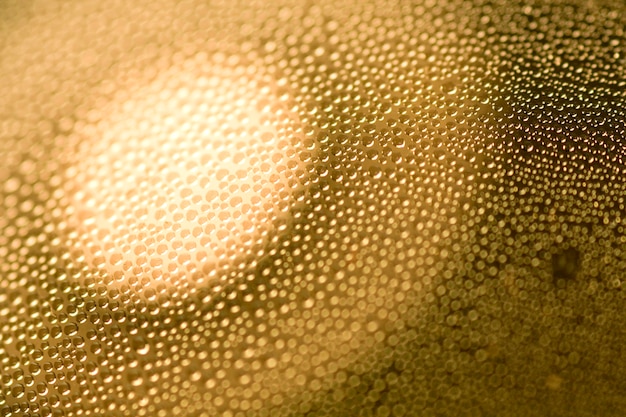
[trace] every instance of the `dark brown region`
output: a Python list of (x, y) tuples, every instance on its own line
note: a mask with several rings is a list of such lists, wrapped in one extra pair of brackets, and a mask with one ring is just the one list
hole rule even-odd
[(556, 285), (563, 285), (563, 283), (559, 283), (559, 280), (565, 281), (574, 280), (576, 277), (581, 265), (581, 256), (579, 252), (576, 248), (568, 248), (552, 255), (552, 272), (555, 284)]
[(623, 84), (623, 64), (619, 58), (623, 41), (622, 20), (614, 9), (578, 2), (551, 4), (534, 2), (499, 17), (509, 23), (498, 28), (500, 34), (498, 72), (499, 105), (493, 116), (493, 142), (485, 164), (495, 168), (483, 177), (482, 189), (475, 197), (487, 209), (479, 227), (489, 231), (485, 240), (491, 243), (492, 265), (497, 272), (487, 283), (489, 293), (476, 308), (499, 327), (483, 335), (492, 341), (487, 349), (486, 363), (502, 370), (501, 381), (495, 389), (502, 393), (499, 399), (510, 415), (522, 415), (526, 412), (564, 416), (593, 415), (622, 415), (625, 406), (622, 400), (626, 387), (620, 377), (626, 366), (619, 349), (625, 339), (623, 311), (624, 303), (621, 280), (626, 265), (624, 255), (624, 149), (626, 138)]

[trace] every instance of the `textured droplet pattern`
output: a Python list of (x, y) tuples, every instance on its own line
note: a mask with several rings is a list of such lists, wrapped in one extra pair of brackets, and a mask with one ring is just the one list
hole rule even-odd
[(303, 198), (306, 167), (300, 157), (307, 143), (312, 144), (312, 138), (306, 138), (288, 94), (266, 80), (260, 67), (242, 65), (238, 59), (217, 54), (210, 62), (200, 53), (189, 60), (166, 68), (148, 67), (146, 72), (159, 71), (155, 80), (146, 80), (140, 74), (133, 83), (136, 88), (116, 94), (100, 112), (103, 118), (74, 131), (79, 140), (77, 152), (69, 156), (62, 180), (67, 209), (65, 214), (68, 227), (77, 232), (77, 250), (89, 248), (85, 256), (89, 265), (100, 268), (107, 284), (140, 287), (202, 285), (248, 255), (262, 256), (264, 244), (288, 225), (288, 210)]
[(248, 1), (45, 1), (0, 3), (0, 416), (260, 416), (622, 416), (626, 411), (625, 302), (622, 284), (626, 263), (626, 57), (626, 4), (601, 0), (452, 0)]

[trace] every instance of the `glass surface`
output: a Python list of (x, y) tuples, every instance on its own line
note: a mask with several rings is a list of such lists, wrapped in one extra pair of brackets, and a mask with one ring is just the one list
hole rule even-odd
[(626, 3), (618, 0), (494, 0), (202, 1), (198, 0), (122, 1), (5, 0), (0, 2), (0, 416), (622, 416), (626, 414), (626, 301), (624, 293), (626, 266)]

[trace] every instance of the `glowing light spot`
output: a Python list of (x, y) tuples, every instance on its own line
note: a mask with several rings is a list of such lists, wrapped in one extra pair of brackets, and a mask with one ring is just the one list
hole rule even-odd
[(107, 282), (143, 287), (154, 282), (177, 283), (205, 279), (210, 273), (238, 262), (261, 248), (293, 204), (293, 193), (303, 186), (304, 166), (299, 156), (302, 136), (300, 124), (287, 95), (279, 92), (275, 83), (254, 66), (216, 64), (186, 65), (166, 71), (149, 82), (137, 80), (139, 87), (126, 96), (118, 95), (109, 105), (104, 116), (95, 128), (87, 129), (78, 160), (69, 172), (67, 183), (70, 197), (68, 221), (78, 232), (85, 247), (91, 248), (85, 256), (89, 265), (107, 271)]

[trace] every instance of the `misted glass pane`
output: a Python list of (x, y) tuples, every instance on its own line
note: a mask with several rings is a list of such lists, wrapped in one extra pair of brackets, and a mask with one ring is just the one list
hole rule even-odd
[(258, 0), (198, 0), (124, 1), (0, 0), (0, 416), (143, 416), (152, 417), (405, 416), (409, 417), (626, 416), (626, 132), (626, 2), (619, 0)]

